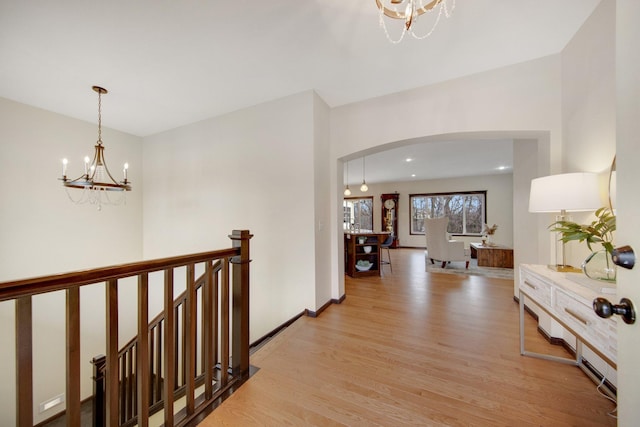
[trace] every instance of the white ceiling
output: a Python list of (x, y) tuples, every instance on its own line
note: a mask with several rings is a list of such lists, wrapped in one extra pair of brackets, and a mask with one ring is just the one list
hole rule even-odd
[[(512, 140), (472, 140), (436, 141), (422, 142), (418, 140), (414, 144), (366, 155), (364, 159), (364, 176), (367, 184), (406, 181), (411, 181), (506, 173), (512, 173), (513, 144)], [(348, 161), (348, 176), (345, 163), (344, 179), (353, 189), (359, 187), (363, 179), (363, 156)]]
[(96, 122), (96, 95), (90, 86), (101, 85), (110, 91), (103, 99), (103, 125), (136, 135), (145, 136), (313, 88), (332, 107), (463, 76), (560, 52), (601, 0), (459, 0), (450, 19), (443, 18), (432, 36), (422, 41), (408, 37), (399, 45), (390, 44), (379, 26), (375, 0), (238, 0), (232, 1), (210, 0), (64, 0), (0, 0), (0, 96), (90, 122)]

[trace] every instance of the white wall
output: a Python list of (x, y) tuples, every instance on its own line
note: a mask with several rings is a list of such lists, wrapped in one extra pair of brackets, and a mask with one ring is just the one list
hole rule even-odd
[(326, 104), (318, 95), (314, 93), (314, 181), (315, 189), (314, 193), (315, 213), (315, 305), (309, 308), (314, 311), (318, 310), (326, 303), (332, 299), (331, 290), (331, 238), (330, 227), (332, 212), (328, 201), (331, 195), (329, 171), (330, 171), (329, 116), (329, 108)]
[(88, 155), (92, 158), (97, 134), (97, 124), (81, 121), (8, 100), (0, 98), (0, 177), (4, 185), (0, 188), (2, 204), (0, 212), (0, 281), (69, 271), (140, 259), (141, 255), (142, 188), (141, 183), (142, 146), (139, 138), (103, 127), (103, 139), (106, 161), (115, 177), (120, 178), (122, 163), (130, 163), (129, 175), (134, 191), (128, 193), (126, 205), (117, 207), (106, 206), (100, 211), (89, 205), (78, 206), (70, 202), (60, 181), (62, 170), (61, 160), (65, 157), (69, 159), (68, 174), (74, 178), (83, 173), (83, 156)]
[(615, 1), (605, 0), (598, 6), (562, 52), (562, 109), (563, 131), (563, 172), (585, 171), (600, 172), (608, 169), (615, 154), (616, 123), (615, 39)]
[[(603, 1), (595, 10), (562, 52), (562, 108), (563, 130), (563, 172), (574, 172), (583, 171), (600, 173), (603, 189), (608, 182), (608, 172), (616, 152), (615, 31), (615, 1)], [(579, 266), (590, 252), (585, 244), (571, 242), (565, 246), (567, 259), (571, 265)], [(594, 219), (591, 213), (573, 213), (573, 220), (583, 223), (588, 223)], [(606, 205), (606, 194), (603, 190), (602, 199), (602, 206)], [(553, 217), (547, 215), (552, 223)]]
[[(380, 198), (381, 194), (398, 192), (399, 196), (398, 211), (398, 238), (401, 247), (425, 247), (425, 235), (410, 235), (410, 213), (409, 198), (410, 194), (465, 191), (487, 191), (487, 220), (490, 225), (495, 224), (499, 226), (494, 238), (496, 243), (511, 247), (513, 243), (513, 209), (512, 174), (506, 172), (505, 174), (445, 179), (424, 180), (374, 184), (369, 184), (369, 190), (365, 193), (361, 193), (358, 186), (354, 186), (351, 197), (366, 197), (373, 196), (374, 230), (381, 230), (381, 212), (382, 206)], [(468, 243), (472, 241), (479, 241), (478, 237), (455, 236), (455, 240), (462, 240)]]
[(561, 133), (560, 110), (560, 56), (551, 56), (437, 84), (331, 109), (331, 140), (334, 150), (333, 154), (339, 158), (351, 154), (383, 145), (425, 136), (440, 136), (449, 137), (453, 134), (474, 133), (479, 135), (483, 133), (530, 131), (552, 131), (551, 139), (553, 148), (559, 144)]
[[(333, 185), (332, 208), (340, 204), (342, 199), (341, 184), (342, 158), (357, 153), (361, 155), (420, 137), (430, 137), (434, 139), (486, 137), (540, 139), (545, 147), (544, 152), (549, 155), (543, 160), (550, 163), (552, 168), (560, 168), (562, 126), (561, 121), (560, 56), (556, 55), (425, 87), (335, 108), (331, 112), (332, 175), (338, 182)], [(338, 274), (334, 278), (331, 289), (334, 295), (344, 294), (344, 278)], [(341, 218), (337, 215), (332, 225), (337, 232), (342, 230)], [(335, 264), (339, 265), (341, 248), (337, 244), (333, 257)], [(528, 187), (513, 187), (514, 192), (529, 192)], [(530, 239), (538, 239), (534, 234)]]
[[(92, 156), (97, 134), (97, 124), (77, 120), (0, 98), (0, 180), (3, 184), (0, 190), (0, 281), (4, 281), (122, 263), (142, 259), (141, 235), (142, 205), (141, 187), (142, 145), (139, 138), (103, 127), (106, 162), (114, 175), (120, 177), (119, 170), (124, 162), (129, 162), (133, 191), (127, 195), (127, 205), (118, 207), (103, 207), (102, 212), (89, 205), (77, 206), (70, 202), (58, 178), (62, 174), (61, 158), (69, 158), (68, 175), (75, 177), (83, 173), (82, 158), (86, 155)], [(64, 359), (64, 293), (58, 292), (53, 294), (33, 297), (34, 353), (34, 406), (65, 391)], [(104, 352), (104, 310), (104, 289), (102, 285), (91, 285), (81, 290), (82, 366), (82, 398), (89, 396), (92, 391), (90, 358)], [(0, 347), (0, 425), (15, 425), (15, 357), (13, 344)], [(3, 342), (14, 343), (14, 302), (0, 302), (0, 338)], [(65, 408), (58, 406), (40, 415), (34, 408), (36, 423)], [(135, 302), (135, 293), (130, 289), (122, 289), (122, 299)], [(124, 322), (122, 332), (127, 339), (133, 336)]]
[(316, 309), (316, 221), (326, 216), (322, 209), (316, 210), (316, 183), (321, 187), (326, 172), (313, 173), (324, 162), (315, 163), (314, 152), (321, 151), (314, 143), (314, 137), (322, 134), (323, 106), (316, 102), (313, 91), (299, 94), (179, 128), (144, 139), (144, 257), (150, 258), (229, 247), (229, 239), (225, 237), (233, 229), (249, 229), (255, 236), (251, 242), (250, 338), (254, 341), (307, 308)]
[[(529, 212), (529, 190), (531, 179), (543, 175), (540, 171), (542, 164), (549, 164), (541, 159), (534, 161), (530, 159), (538, 159), (545, 150), (545, 143), (541, 140), (519, 140), (514, 144), (513, 181), (513, 186), (521, 190), (513, 193), (514, 247), (519, 248), (514, 253), (514, 295), (518, 295), (519, 272), (518, 265), (523, 263), (534, 264), (545, 263), (546, 252), (540, 250), (540, 241), (548, 241), (549, 235), (545, 225), (539, 225), (540, 218), (538, 214)], [(547, 250), (550, 246), (544, 245)]]

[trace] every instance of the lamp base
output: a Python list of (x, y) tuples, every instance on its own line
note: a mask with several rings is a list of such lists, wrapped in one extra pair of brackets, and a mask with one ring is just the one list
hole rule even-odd
[(559, 272), (578, 273), (582, 273), (582, 270), (578, 268), (568, 265), (548, 265), (547, 267), (551, 270)]

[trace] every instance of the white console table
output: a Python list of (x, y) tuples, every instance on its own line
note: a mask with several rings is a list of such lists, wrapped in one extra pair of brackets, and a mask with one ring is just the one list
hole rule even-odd
[[(582, 362), (582, 346), (585, 345), (616, 370), (617, 350), (617, 326), (614, 318), (602, 319), (593, 311), (592, 302), (598, 296), (615, 294), (615, 287), (600, 282), (592, 281), (580, 273), (564, 273), (551, 270), (545, 266), (521, 264), (520, 269), (519, 294), (520, 324), (520, 351), (522, 355), (573, 364), (580, 367), (593, 381), (600, 382), (593, 373), (585, 368)], [(576, 338), (576, 358), (572, 359), (525, 351), (524, 313), (525, 298), (541, 309)]]

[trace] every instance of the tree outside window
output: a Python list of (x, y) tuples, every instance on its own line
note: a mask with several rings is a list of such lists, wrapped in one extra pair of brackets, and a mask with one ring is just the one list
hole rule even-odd
[(478, 191), (476, 192), (442, 193), (420, 194), (410, 195), (411, 228), (410, 234), (424, 234), (424, 219), (441, 217), (445, 216), (449, 218), (448, 233), (462, 235), (480, 235), (483, 225), (486, 221), (486, 191)]
[(365, 198), (345, 198), (343, 201), (343, 229), (346, 230), (354, 229), (361, 230), (373, 230), (373, 197), (367, 197)]

